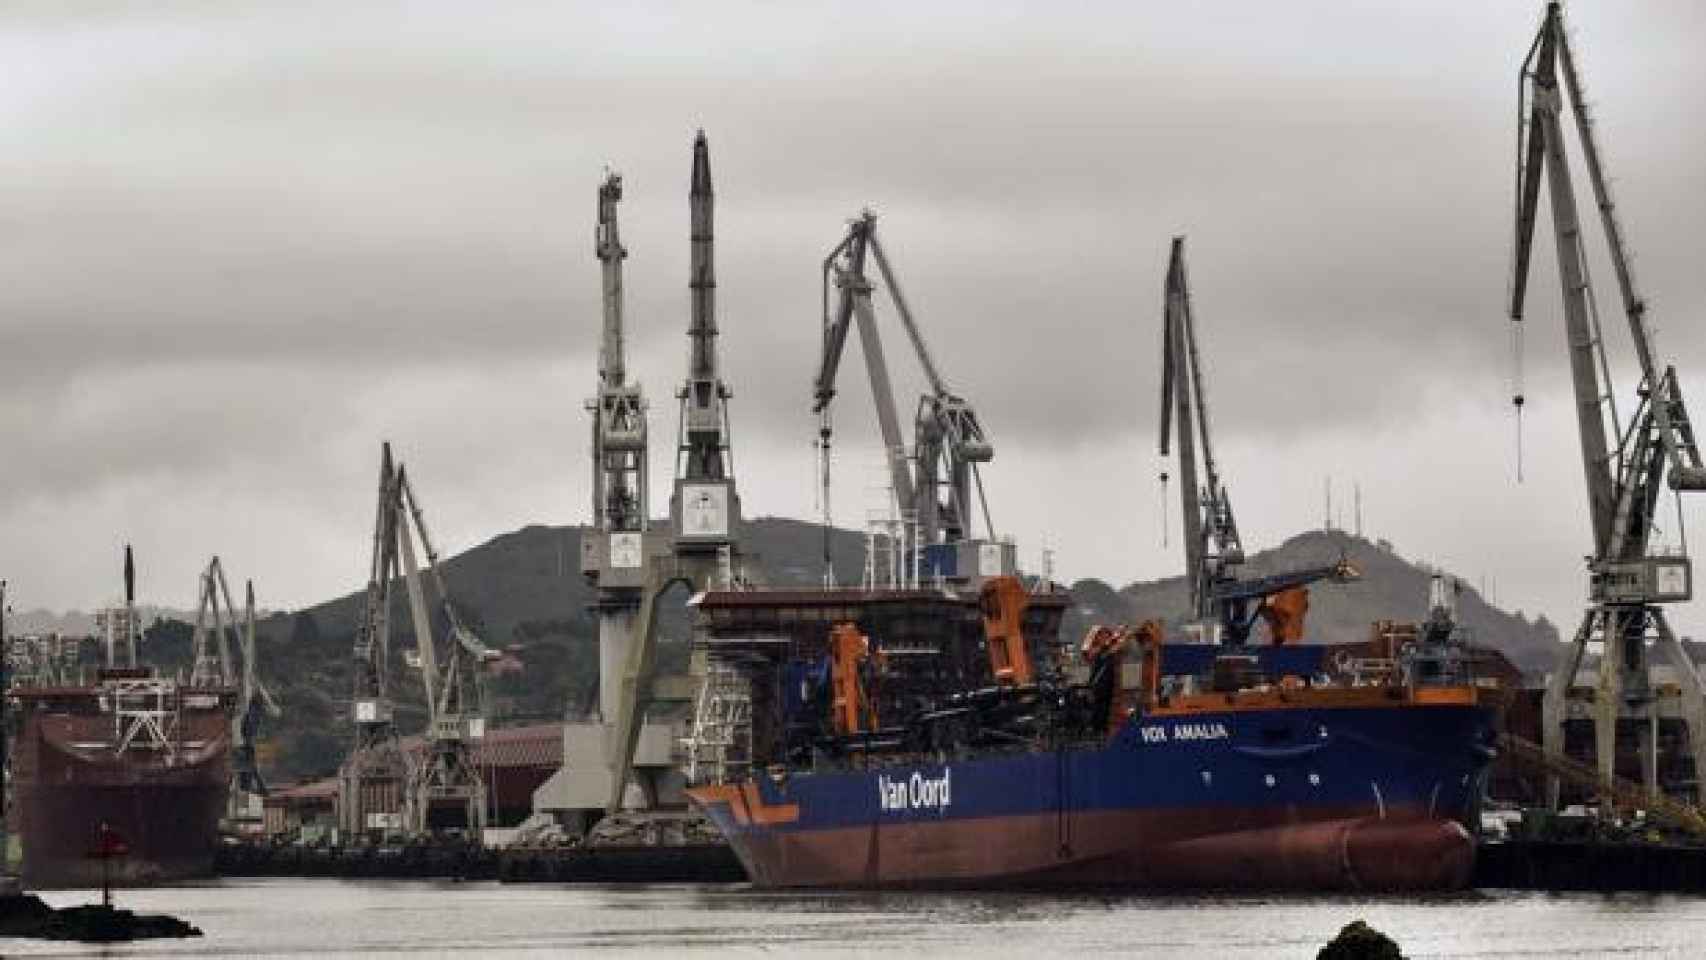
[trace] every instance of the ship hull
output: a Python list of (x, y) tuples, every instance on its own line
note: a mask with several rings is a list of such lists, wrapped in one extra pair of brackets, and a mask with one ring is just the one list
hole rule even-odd
[[(101, 712), (101, 692), (86, 688), (18, 693), (26, 714), (14, 753), (14, 822), (22, 847), (21, 875), (27, 885), (38, 888), (99, 887), (104, 879), (121, 886), (145, 885), (210, 875), (220, 819), (225, 812), (230, 776), (229, 699), (221, 692), (199, 696), (208, 706), (175, 709), (175, 719), (162, 724), (172, 735), (151, 743), (140, 734), (125, 742), (110, 712)], [(103, 823), (110, 841), (101, 842)]]
[(739, 784), (695, 788), (693, 798), (724, 832), (755, 884), (768, 887), (1115, 887), (1140, 889), (1451, 890), (1468, 884), (1475, 848), (1468, 830), (1491, 753), (1492, 713), (1476, 706), (1393, 707), (1332, 710), (1291, 709), (1198, 714), (1185, 719), (1134, 718), (1101, 744), (1077, 748), (828, 773), (793, 772)]
[[(141, 886), (211, 875), (218, 823), (227, 799), (224, 783), (143, 783), (125, 788), (70, 785), (35, 788), (19, 799), (23, 821), (23, 881), (32, 888), (83, 888), (101, 886), (104, 873), (115, 886)], [(103, 822), (126, 843), (127, 853), (102, 860), (98, 855), (98, 831)]]

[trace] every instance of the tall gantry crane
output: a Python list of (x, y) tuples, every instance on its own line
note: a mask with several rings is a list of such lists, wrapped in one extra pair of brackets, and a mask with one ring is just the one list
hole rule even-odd
[(1164, 340), (1159, 429), (1159, 455), (1169, 456), (1175, 421), (1177, 425), (1178, 466), (1191, 611), (1196, 622), (1217, 627), (1222, 642), (1238, 647), (1246, 643), (1259, 616), (1267, 621), (1275, 643), (1300, 639), (1302, 613), (1307, 607), (1306, 585), (1325, 579), (1351, 580), (1359, 574), (1347, 560), (1256, 578), (1241, 578), (1237, 572), (1246, 559), (1229, 494), (1214, 458), (1203, 373), (1197, 342), (1182, 236), (1173, 238), (1164, 288), (1163, 332)]
[(615, 736), (609, 758), (612, 786), (606, 809), (614, 811), (621, 807), (646, 710), (655, 699), (654, 683), (658, 600), (671, 585), (683, 582), (700, 591), (720, 582), (728, 587), (739, 581), (740, 501), (736, 490), (728, 405), (732, 392), (722, 378), (717, 349), (718, 329), (715, 306), (714, 235), (714, 198), (706, 137), (702, 130), (695, 136), (690, 184), (690, 292), (688, 373), (678, 395), (680, 410), (675, 477), (671, 500), (668, 539), (654, 554), (648, 545), (638, 563), (641, 573), (640, 602), (616, 695)]
[[(823, 347), (814, 385), (813, 412), (819, 416), (819, 446), (826, 486), (832, 430), (831, 407), (836, 391), (836, 378), (850, 327), (856, 322), (875, 404), (894, 499), (916, 525), (917, 559), (929, 574), (958, 582), (1013, 573), (1013, 548), (996, 540), (978, 466), (991, 461), (995, 452), (972, 405), (949, 388), (930, 352), (876, 233), (876, 216), (868, 209), (850, 223), (846, 234), (823, 261)], [(873, 285), (866, 275), (866, 263), (873, 258), (928, 382), (929, 390), (921, 396), (914, 422), (914, 440), (909, 457), (872, 303)], [(973, 528), (974, 496), (988, 540), (976, 539)], [(832, 313), (829, 289), (832, 284), (839, 290)]]
[[(383, 446), (372, 561), (363, 617), (356, 634), (353, 709), (356, 738), (340, 773), (340, 822), (348, 831), (403, 830), (416, 834), (428, 832), (434, 808), (448, 801), (464, 806), (464, 825), (477, 830), (485, 827), (485, 787), (472, 759), (475, 746), (485, 733), (485, 712), (479, 665), (496, 657), (463, 622), (450, 597), (416, 497), (403, 467), (394, 464), (388, 442)], [(394, 720), (395, 705), (390, 693), (389, 615), (392, 585), (399, 573), (404, 581), (419, 659), (427, 722), (422, 747), (415, 755), (404, 754)], [(444, 644), (437, 641), (414, 546), (418, 535), (446, 627)]]
[(622, 198), (622, 178), (612, 171), (599, 186), (594, 248), (601, 265), (603, 316), (597, 396), (586, 404), (592, 415), (593, 530), (582, 538), (582, 572), (597, 589), (596, 611), (599, 623), (600, 677), (599, 713), (606, 722), (613, 721), (618, 707), (620, 674), (632, 643), (647, 558), (660, 551), (659, 534), (650, 531), (648, 464), (647, 407), (639, 384), (627, 381), (625, 360), (623, 262), (628, 254), (620, 239), (617, 205)]
[[(1547, 184), (1559, 266), (1565, 324), (1593, 538), (1589, 565), (1589, 606), (1571, 643), (1561, 654), (1545, 693), (1543, 741), (1550, 756), (1562, 757), (1566, 696), (1590, 642), (1603, 643), (1594, 713), (1597, 766), (1607, 780), (1613, 775), (1618, 715), (1636, 718), (1646, 788), (1658, 790), (1654, 745), (1653, 693), (1647, 672), (1647, 645), (1654, 641), (1667, 651), (1683, 684), (1682, 708), (1698, 776), (1706, 774), (1706, 710), (1698, 672), (1668, 626), (1661, 604), (1691, 599), (1691, 562), (1685, 554), (1655, 552), (1652, 537), (1664, 479), (1677, 492), (1706, 489), (1706, 475), (1673, 366), (1658, 363), (1643, 298), (1638, 291), (1558, 3), (1550, 3), (1520, 71), (1514, 245), (1508, 314), (1519, 349), (1530, 259), (1542, 178)], [(1640, 370), (1635, 407), (1627, 419), (1618, 416), (1565, 143), (1566, 98), (1590, 181)], [(1519, 379), (1512, 399), (1520, 414), (1525, 399)]]
[(353, 645), (351, 718), (354, 728), (351, 749), (339, 771), (339, 824), (344, 834), (352, 836), (376, 829), (402, 829), (403, 789), (409, 773), (394, 720), (395, 705), (390, 693), (390, 616), (393, 582), (397, 572), (398, 512), (395, 508), (396, 472), (389, 443), (384, 443), (382, 450), (369, 579)]

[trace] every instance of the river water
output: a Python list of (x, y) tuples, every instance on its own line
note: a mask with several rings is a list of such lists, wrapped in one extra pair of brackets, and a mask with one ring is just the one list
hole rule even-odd
[[(998, 957), (1130, 956), (1240, 958), (1309, 958), (1346, 923), (1360, 917), (1397, 940), (1408, 958), (1706, 957), (1706, 898), (1634, 895), (1592, 895), (1491, 891), (1435, 899), (1075, 896), (1021, 894), (771, 893), (735, 886), (609, 887), (292, 879), (219, 881), (205, 885), (118, 892), (118, 905), (142, 912), (171, 912), (203, 928), (205, 938), (103, 947), (0, 939), (0, 955), (70, 957), (305, 957), (441, 956), (458, 958), (563, 956)], [(56, 907), (92, 901), (99, 893), (58, 891), (43, 896)]]

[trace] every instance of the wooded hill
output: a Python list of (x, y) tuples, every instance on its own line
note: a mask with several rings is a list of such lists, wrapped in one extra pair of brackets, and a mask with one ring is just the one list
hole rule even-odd
[[(493, 647), (507, 651), (510, 671), (491, 679), (495, 723), (554, 720), (588, 711), (595, 702), (597, 681), (596, 622), (587, 609), (594, 596), (579, 572), (579, 540), (584, 528), (531, 526), (499, 536), (444, 561), (445, 577), (463, 618)], [(270, 724), (262, 761), (273, 783), (331, 772), (348, 744), (352, 639), (364, 595), (354, 592), (294, 613), (273, 615), (261, 622), (259, 670), (287, 713)], [(1312, 588), (1308, 633), (1312, 640), (1336, 643), (1365, 639), (1374, 620), (1420, 620), (1426, 612), (1429, 567), (1404, 559), (1389, 548), (1338, 532), (1308, 532), (1252, 557), (1247, 568), (1252, 575), (1330, 562), (1345, 553), (1364, 571), (1361, 582)], [(1128, 622), (1157, 616), (1177, 625), (1187, 605), (1182, 576), (1116, 588), (1098, 580), (1081, 580), (1070, 587), (1076, 601), (1062, 635), (1072, 642), (1090, 622)], [(825, 541), (822, 526), (781, 518), (750, 520), (746, 545), (752, 570), (763, 583), (807, 586), (821, 582)], [(1527, 671), (1549, 668), (1558, 633), (1543, 617), (1534, 621), (1490, 607), (1474, 589), (1464, 588), (1459, 615), (1478, 641), (1498, 648)], [(396, 589), (391, 614), (397, 715), (405, 729), (420, 727), (419, 680), (402, 664), (402, 649), (414, 646), (402, 589)], [(150, 629), (146, 647), (150, 660), (168, 669), (188, 657), (189, 626), (164, 619)], [(688, 626), (684, 590), (677, 590), (660, 625), (664, 662), (685, 663)], [(856, 579), (863, 566), (864, 536), (832, 529), (827, 543), (842, 583)], [(352, 558), (352, 573), (360, 573), (359, 558)]]

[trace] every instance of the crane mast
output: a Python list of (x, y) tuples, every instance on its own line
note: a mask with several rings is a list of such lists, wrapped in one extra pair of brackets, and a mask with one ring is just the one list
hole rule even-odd
[(680, 482), (721, 481), (732, 474), (726, 401), (733, 395), (720, 376), (717, 351), (718, 331), (715, 312), (714, 225), (714, 203), (706, 137), (700, 130), (695, 138), (690, 186), (690, 305), (688, 378), (677, 395), (681, 402), (681, 434), (677, 472)]
[(678, 393), (680, 405), (676, 466), (667, 542), (656, 537), (633, 566), (638, 604), (628, 629), (629, 641), (606, 718), (615, 725), (608, 757), (610, 788), (606, 809), (613, 812), (622, 808), (648, 706), (662, 698), (656, 687), (657, 601), (672, 584), (683, 583), (696, 593), (718, 585), (732, 589), (745, 581), (740, 565), (741, 510), (735, 479), (728, 405), (732, 392), (722, 378), (717, 349), (718, 326), (715, 307), (714, 232), (714, 200), (707, 138), (701, 129), (694, 138), (689, 191), (690, 224), (689, 343), (687, 378)]
[[(352, 834), (402, 830), (415, 834), (427, 833), (433, 808), (446, 800), (463, 804), (466, 826), (476, 830), (485, 827), (484, 783), (473, 764), (473, 747), (485, 734), (484, 702), (478, 675), (479, 665), (494, 656), (463, 623), (451, 601), (420, 508), (404, 468), (394, 462), (388, 442), (382, 452), (370, 578), (355, 641), (354, 694), (351, 702), (355, 733), (351, 751), (340, 770), (339, 823)], [(393, 581), (403, 577), (420, 665), (427, 719), (423, 749), (418, 756), (405, 756), (394, 721), (394, 704), (390, 695), (390, 611)], [(442, 651), (437, 643), (416, 553), (417, 536), (427, 561), (427, 571), (439, 598), (449, 635)]]
[[(1184, 253), (1184, 236), (1173, 237), (1164, 288), (1162, 393), (1159, 453), (1168, 457), (1172, 424), (1177, 420), (1178, 468), (1191, 606), (1195, 617), (1205, 621), (1217, 615), (1214, 593), (1216, 585), (1234, 579), (1234, 568), (1243, 564), (1245, 559), (1228, 493), (1218, 474), (1213, 454)], [(1199, 442), (1202, 474), (1199, 478)]]
[(1214, 458), (1202, 366), (1197, 342), (1186, 262), (1184, 236), (1173, 237), (1164, 288), (1159, 454), (1168, 457), (1176, 431), (1180, 493), (1185, 534), (1186, 570), (1192, 616), (1200, 624), (1214, 624), (1224, 642), (1237, 647), (1247, 641), (1256, 619), (1282, 594), (1303, 590), (1308, 584), (1325, 579), (1344, 581), (1358, 578), (1359, 573), (1346, 561), (1244, 580), (1236, 573), (1246, 559), (1228, 491)]
[(604, 532), (630, 532), (644, 530), (648, 522), (647, 446), (645, 404), (639, 385), (626, 382), (623, 304), (623, 262), (627, 255), (620, 238), (616, 207), (623, 196), (621, 175), (611, 172), (599, 188), (594, 252), (601, 263), (603, 320), (600, 355), (598, 396), (586, 405), (592, 414), (593, 476), (593, 511), (595, 527)]
[(714, 556), (721, 550), (732, 549), (740, 515), (734, 484), (728, 405), (732, 392), (721, 377), (717, 347), (718, 328), (715, 310), (714, 229), (714, 199), (706, 136), (701, 129), (694, 140), (689, 196), (690, 218), (690, 294), (688, 375), (678, 394), (680, 402), (679, 437), (675, 484), (670, 506), (676, 555)]
[(339, 825), (347, 835), (355, 836), (388, 823), (400, 828), (401, 789), (408, 772), (394, 720), (394, 706), (390, 694), (390, 629), (391, 587), (397, 571), (397, 513), (392, 507), (395, 495), (396, 472), (389, 443), (382, 444), (369, 578), (353, 644), (351, 720), (354, 729), (350, 751), (339, 771)]
[(237, 710), (233, 722), (233, 804), (245, 795), (264, 796), (269, 792), (260, 773), (256, 755), (256, 746), (264, 717), (282, 717), (282, 709), (257, 675), (256, 612), (253, 583), (247, 580), (245, 587), (246, 599), (240, 645), (242, 663)]
[[(1565, 327), (1592, 533), (1589, 607), (1572, 642), (1562, 652), (1546, 691), (1544, 740), (1549, 754), (1561, 756), (1567, 694), (1590, 641), (1604, 644), (1594, 711), (1596, 754), (1601, 775), (1611, 777), (1615, 759), (1616, 726), (1620, 716), (1637, 718), (1647, 789), (1659, 789), (1652, 748), (1653, 693), (1647, 672), (1646, 649), (1650, 640), (1666, 649), (1683, 680), (1683, 710), (1698, 771), (1706, 771), (1706, 715), (1698, 673), (1669, 628), (1660, 604), (1691, 599), (1691, 562), (1683, 553), (1654, 554), (1651, 541), (1664, 480), (1677, 492), (1706, 489), (1706, 475), (1673, 366), (1659, 367), (1642, 296), (1638, 291), (1558, 3), (1550, 3), (1520, 70), (1514, 243), (1508, 315), (1520, 345), (1530, 261), (1542, 179), (1546, 180), (1559, 266)], [(1640, 370), (1635, 407), (1626, 421), (1618, 416), (1566, 146), (1565, 108), (1572, 114)], [(1520, 412), (1525, 400), (1520, 382), (1512, 399)]]
[[(823, 260), (823, 345), (814, 385), (813, 412), (819, 416), (819, 445), (826, 460), (832, 434), (830, 411), (836, 391), (836, 379), (850, 329), (857, 324), (895, 501), (916, 525), (916, 547), (928, 572), (975, 586), (979, 579), (1013, 572), (1012, 545), (997, 542), (977, 465), (993, 460), (994, 450), (972, 405), (949, 387), (931, 353), (876, 232), (876, 215), (867, 209), (850, 223), (846, 234)], [(921, 395), (914, 421), (914, 440), (909, 460), (886, 358), (873, 307), (873, 285), (867, 277), (867, 263), (873, 260), (927, 380), (928, 391)], [(972, 513), (975, 498), (988, 540), (975, 538)], [(831, 311), (829, 288), (836, 287), (835, 308)]]

